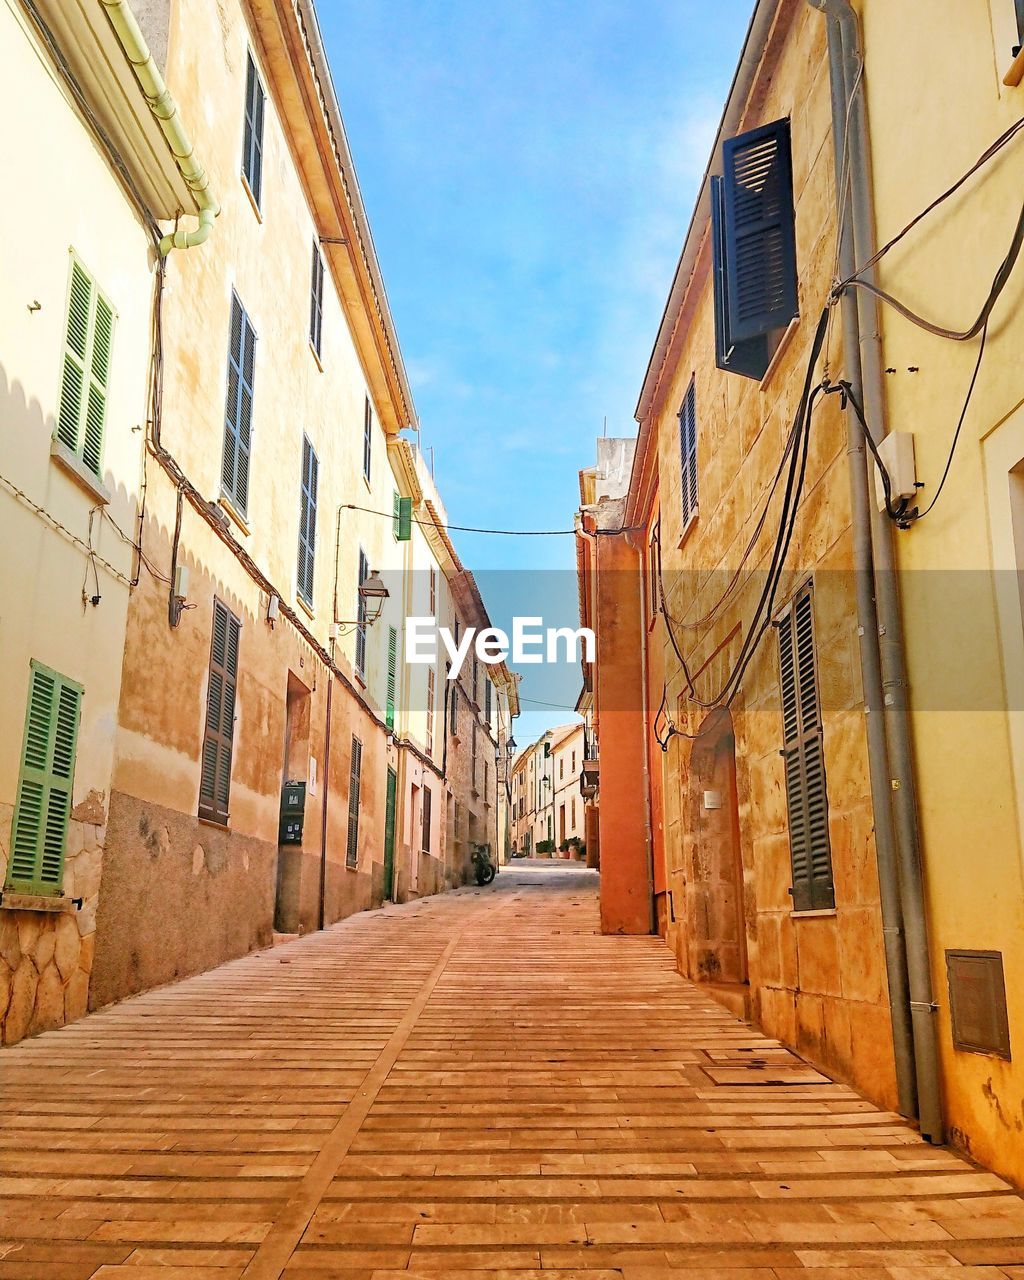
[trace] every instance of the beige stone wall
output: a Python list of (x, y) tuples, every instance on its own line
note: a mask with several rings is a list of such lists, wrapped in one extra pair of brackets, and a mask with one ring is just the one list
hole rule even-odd
[[(833, 397), (815, 412), (805, 487), (779, 603), (812, 577), (837, 910), (813, 917), (792, 912), (777, 648), (772, 630), (763, 639), (733, 704), (746, 954), (754, 1012), (765, 1029), (886, 1106), (894, 1102), (895, 1086), (873, 842), (851, 567), (849, 493), (844, 422)], [(771, 82), (760, 81), (742, 129), (785, 116), (791, 118), (801, 320), (783, 341), (774, 366), (760, 383), (715, 369), (710, 247), (706, 237), (656, 403), (662, 554), (669, 611), (681, 621), (700, 617), (719, 596), (748, 541), (783, 453), (803, 380), (810, 342), (830, 284), (834, 251), (834, 190), (827, 58), (821, 16), (804, 5), (783, 5), (781, 27), (773, 34)], [(662, 760), (667, 884), (677, 919), (666, 928), (682, 969), (689, 969), (700, 939), (687, 938), (686, 890), (698, 872), (690, 804), (689, 743), (676, 736)], [(766, 532), (736, 592), (711, 625), (678, 634), (691, 653), (700, 696), (711, 698), (735, 663), (761, 585), (770, 543)], [(692, 375), (696, 377), (700, 514), (690, 529), (682, 528), (677, 413)], [(704, 717), (688, 700), (685, 681), (662, 628), (668, 706), (678, 726), (693, 734)], [(832, 369), (842, 368), (838, 325), (830, 338)], [(724, 921), (709, 919), (700, 926), (710, 939), (723, 936)], [(732, 910), (727, 895), (709, 909)], [(777, 501), (766, 529), (777, 528)]]

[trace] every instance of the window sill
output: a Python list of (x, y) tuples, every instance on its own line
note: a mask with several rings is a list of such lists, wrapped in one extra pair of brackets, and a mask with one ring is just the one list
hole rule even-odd
[(345, 867), (346, 871), (358, 873), (358, 863), (354, 864), (350, 863), (346, 860)]
[(62, 895), (39, 895), (19, 892), (12, 889), (4, 889), (0, 895), (0, 911), (26, 911), (50, 914), (70, 913), (81, 908), (81, 899), (71, 899)]
[(676, 548), (681, 550), (689, 538), (699, 518), (699, 507), (692, 510), (684, 525), (681, 536)]
[(789, 323), (784, 331), (764, 373), (759, 381), (760, 388), (764, 391), (772, 378), (782, 358), (799, 327), (799, 316), (795, 316)]
[(90, 471), (79, 457), (57, 438), (53, 437), (51, 441), (51, 458), (74, 482), (101, 505), (109, 505), (112, 495), (95, 474)]
[(364, 472), (362, 474), (362, 478), (365, 486), (368, 493), (372, 494), (372, 487), (369, 479)]
[(211, 818), (200, 814), (196, 816), (199, 824), (205, 826), (217, 829), (223, 831), (229, 830), (229, 819), (222, 820)]
[(301, 610), (305, 613), (309, 620), (314, 621), (316, 617), (315, 610), (301, 595), (297, 594), (296, 599), (297, 604)]
[(258, 223), (262, 226), (263, 220), (262, 213), (258, 202), (250, 186), (247, 178), (244, 173), (240, 175), (241, 183)]
[(1024, 79), (1024, 45), (1017, 54), (1004, 76), (1002, 80), (1003, 85), (1009, 87), (1018, 87)]
[(219, 505), (227, 514), (239, 530), (247, 537), (251, 536), (251, 529), (245, 517), (239, 511), (228, 496), (222, 492), (217, 501)]
[(791, 918), (796, 919), (834, 918), (838, 915), (836, 907), (828, 909), (822, 909), (798, 911), (794, 910), (790, 912)]
[(319, 371), (323, 374), (324, 368), (321, 356), (317, 351), (311, 340), (309, 342), (309, 349), (312, 356)]

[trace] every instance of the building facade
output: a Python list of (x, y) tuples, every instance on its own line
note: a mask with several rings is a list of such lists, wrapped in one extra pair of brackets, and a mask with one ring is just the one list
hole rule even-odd
[(512, 839), (514, 851), (526, 855), (556, 855), (584, 846), (586, 836), (585, 807), (579, 784), (584, 755), (584, 726), (580, 723), (552, 728), (518, 755), (513, 763), (511, 781), (513, 811)]
[[(905, 75), (906, 43), (927, 24), (925, 5), (757, 3), (642, 389), (634, 454), (616, 485), (604, 440), (597, 466), (582, 471), (578, 539), (582, 618), (597, 631), (597, 660), (580, 696), (601, 748), (594, 786), (602, 844), (603, 927), (644, 929), (645, 912), (673, 949), (680, 971), (866, 1096), (915, 1117), (933, 1142), (948, 1134), (992, 1168), (1021, 1180), (1021, 1075), (1012, 1058), (1024, 1017), (1020, 1004), (1022, 886), (1017, 705), (1024, 672), (1016, 511), (1022, 443), (1012, 374), (1017, 312), (1003, 286), (1016, 260), (1019, 199), (1010, 158), (1021, 119), (1020, 6), (977, 0), (929, 34), (919, 75)], [(957, 67), (957, 94), (945, 95), (933, 77), (937, 66)], [(935, 202), (944, 206), (930, 231), (916, 224)], [(912, 118), (912, 140), (886, 123)]]

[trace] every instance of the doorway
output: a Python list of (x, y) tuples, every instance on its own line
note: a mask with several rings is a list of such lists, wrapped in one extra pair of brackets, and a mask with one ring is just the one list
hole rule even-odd
[[(308, 781), (310, 766), (311, 707), (311, 690), (290, 671), (287, 680), (285, 733), (282, 784), (292, 781), (304, 782)], [(302, 844), (279, 844), (278, 853), (274, 927), (278, 932), (295, 933), (302, 929), (302, 881), (304, 836)], [(306, 798), (307, 828), (309, 794)]]
[(393, 900), (396, 829), (397, 774), (395, 770), (389, 767), (387, 771), (384, 858), (383, 897), (385, 901)]
[(735, 733), (729, 708), (718, 708), (705, 719), (691, 751), (688, 784), (689, 838), (686, 863), (686, 891), (688, 974), (693, 980), (737, 984), (748, 982), (742, 866), (736, 776)]

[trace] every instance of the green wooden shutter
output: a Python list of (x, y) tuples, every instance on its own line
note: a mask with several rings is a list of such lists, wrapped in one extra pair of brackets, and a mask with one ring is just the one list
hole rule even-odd
[(389, 730), (393, 730), (395, 723), (397, 668), (397, 652), (398, 636), (396, 628), (389, 626), (387, 680), (386, 703), (386, 725)]
[(367, 483), (371, 483), (372, 449), (372, 408), (368, 396), (366, 396), (364, 406), (363, 468), (363, 473)]
[(801, 590), (777, 622), (778, 631), (783, 725), (783, 754), (786, 780), (792, 874), (793, 905), (796, 910), (831, 909), (835, 903), (828, 823), (828, 809), (822, 731), (814, 644), (812, 592), (809, 585)]
[(247, 513), (254, 385), (255, 331), (237, 296), (232, 295), (228, 369), (228, 384), (222, 466), (222, 490), (242, 515)]
[(243, 158), (243, 173), (257, 207), (261, 204), (265, 94), (250, 50), (247, 55), (247, 69)]
[(22, 758), (12, 829), (11, 852), (6, 884), (15, 891), (43, 895), (57, 895), (61, 893), (68, 824), (70, 817), (82, 694), (81, 686), (32, 661)]
[(201, 761), (199, 816), (225, 825), (228, 820), (237, 682), (240, 622), (218, 599), (214, 603), (205, 733)]
[(409, 541), (411, 537), (412, 515), (412, 497), (401, 497), (400, 502), (398, 531), (397, 536), (399, 541)]
[(312, 608), (314, 596), (315, 545), (318, 479), (318, 459), (307, 437), (303, 437), (302, 473), (300, 503), (300, 525), (297, 584), (299, 596)]
[(359, 812), (360, 800), (362, 744), (359, 739), (353, 736), (352, 740), (346, 856), (346, 866), (354, 868), (358, 864)]
[(100, 294), (91, 278), (77, 259), (72, 257), (68, 295), (62, 375), (57, 414), (56, 437), (69, 449), (81, 457), (87, 468), (97, 476), (102, 475), (102, 452), (107, 402), (114, 314), (109, 302)]
[(432, 804), (432, 789), (428, 786), (424, 785), (422, 792), (422, 842), (421, 846), (423, 851), (429, 852), (431, 848)]
[(393, 535), (397, 540), (400, 535), (400, 524), (401, 498), (397, 490), (393, 494)]

